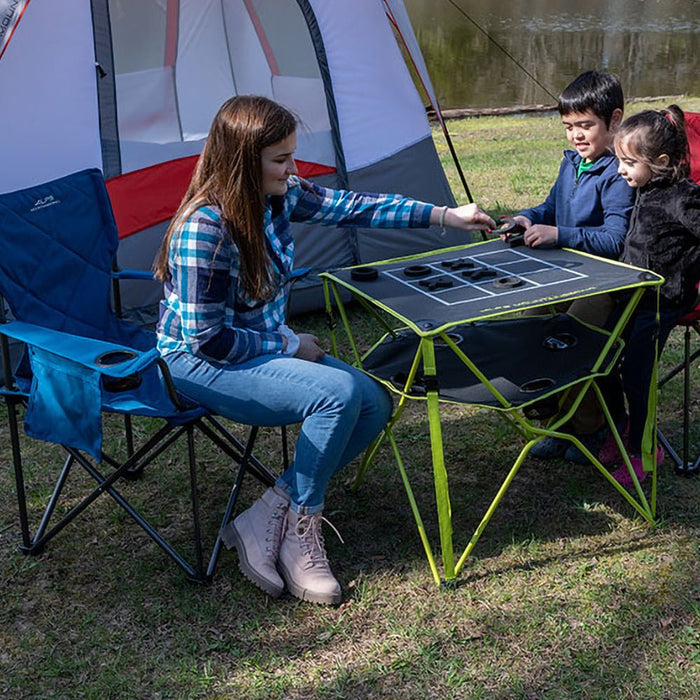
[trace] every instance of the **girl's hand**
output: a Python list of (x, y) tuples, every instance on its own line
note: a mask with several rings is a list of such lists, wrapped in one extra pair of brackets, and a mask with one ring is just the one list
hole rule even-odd
[(300, 341), (299, 348), (294, 356), (300, 359), (315, 362), (319, 360), (325, 356), (325, 351), (319, 346), (317, 337), (311, 334), (303, 333), (296, 334)]
[(492, 229), (496, 227), (496, 222), (475, 203), (472, 203), (454, 208), (447, 208), (444, 213), (444, 221), (441, 220), (443, 208), (439, 207), (435, 207), (431, 213), (430, 224), (438, 224), (442, 223), (446, 226), (462, 230), (485, 229)]

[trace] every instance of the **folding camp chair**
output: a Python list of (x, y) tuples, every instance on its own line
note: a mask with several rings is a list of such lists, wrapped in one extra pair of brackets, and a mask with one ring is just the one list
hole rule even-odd
[(700, 112), (685, 112), (686, 133), (690, 151), (690, 177), (696, 182), (700, 183)]
[[(175, 390), (167, 368), (155, 348), (155, 334), (126, 323), (112, 311), (110, 295), (118, 236), (101, 172), (91, 168), (48, 183), (0, 196), (0, 336), (3, 379), (0, 394), (7, 407), (21, 534), (21, 550), (34, 554), (105, 492), (195, 581), (208, 581), (214, 573), (222, 543), (217, 535), (207, 563), (201, 533), (194, 441), (195, 431), (204, 434), (237, 465), (221, 526), (230, 521), (245, 472), (250, 472), (265, 485), (274, 483), (274, 476), (251, 454), (258, 430), (252, 427), (244, 445), (202, 407), (183, 404)], [(193, 556), (186, 558), (117, 489), (117, 481), (141, 476), (146, 466), (184, 435), (187, 440), (188, 477), (192, 510)], [(25, 408), (24, 426), (27, 435), (63, 446), (67, 455), (37, 528), (32, 535), (21, 449), (18, 414)], [(104, 451), (102, 444), (102, 413), (124, 414), (127, 437), (126, 455), (121, 459)], [(69, 508), (62, 501), (65, 487), (75, 465), (81, 466), (98, 485)], [(130, 432), (132, 415), (162, 419), (162, 427), (135, 449)]]
[(692, 363), (700, 357), (700, 346), (692, 350), (692, 342), (693, 331), (700, 337), (700, 296), (698, 302), (694, 309), (677, 321), (677, 326), (684, 328), (683, 360), (661, 378), (658, 384), (660, 388), (681, 372), (683, 376), (683, 404), (682, 455), (679, 456), (663, 433), (659, 430), (658, 437), (664, 448), (675, 464), (677, 472), (690, 475), (700, 472), (700, 454), (693, 460), (690, 455), (690, 425), (691, 393), (690, 380)]
[[(700, 357), (700, 347), (692, 351), (691, 343), (694, 330), (700, 336), (700, 294), (697, 304), (694, 309), (680, 319), (676, 325), (684, 328), (684, 359), (665, 375), (659, 382), (659, 388), (680, 373), (683, 373), (684, 382), (683, 399), (683, 405), (682, 456), (679, 456), (665, 436), (659, 431), (659, 440), (675, 464), (677, 473), (692, 474), (700, 472), (700, 454), (694, 461), (690, 456), (690, 409), (691, 405), (690, 388), (690, 375), (692, 363)], [(700, 184), (700, 113), (694, 112), (685, 112), (686, 131), (690, 152), (690, 178)]]

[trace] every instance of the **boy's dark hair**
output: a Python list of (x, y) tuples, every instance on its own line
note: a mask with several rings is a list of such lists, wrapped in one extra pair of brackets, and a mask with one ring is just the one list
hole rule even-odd
[(580, 75), (563, 90), (558, 99), (558, 112), (563, 116), (575, 112), (584, 112), (590, 109), (597, 116), (605, 121), (607, 127), (609, 127), (613, 113), (616, 109), (624, 110), (624, 98), (621, 84), (617, 75), (592, 71), (588, 71)]

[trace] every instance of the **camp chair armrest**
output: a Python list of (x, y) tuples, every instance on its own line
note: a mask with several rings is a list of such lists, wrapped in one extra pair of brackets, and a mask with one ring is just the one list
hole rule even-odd
[(154, 276), (153, 271), (133, 269), (120, 269), (112, 271), (112, 277), (119, 280), (127, 279), (154, 281)]
[(156, 362), (161, 357), (155, 348), (144, 352), (113, 343), (75, 335), (20, 321), (11, 321), (0, 325), (0, 333), (9, 337), (76, 363), (105, 375), (113, 377), (125, 377), (142, 370)]
[(304, 267), (298, 268), (293, 270), (290, 277), (291, 280), (294, 281), (301, 279), (309, 275), (312, 271), (312, 267)]
[(297, 268), (291, 271), (287, 279), (287, 286), (290, 291), (297, 282), (309, 276), (314, 270), (310, 267), (300, 267), (302, 268)]

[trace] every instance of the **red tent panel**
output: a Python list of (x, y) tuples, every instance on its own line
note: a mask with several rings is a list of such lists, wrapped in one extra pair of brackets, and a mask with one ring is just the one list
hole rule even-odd
[[(171, 218), (177, 209), (188, 187), (198, 156), (196, 155), (162, 163), (112, 178), (106, 184), (114, 212), (120, 238), (124, 238), (162, 222)], [(334, 168), (315, 163), (297, 161), (297, 166), (301, 177), (308, 178), (335, 172)]]

